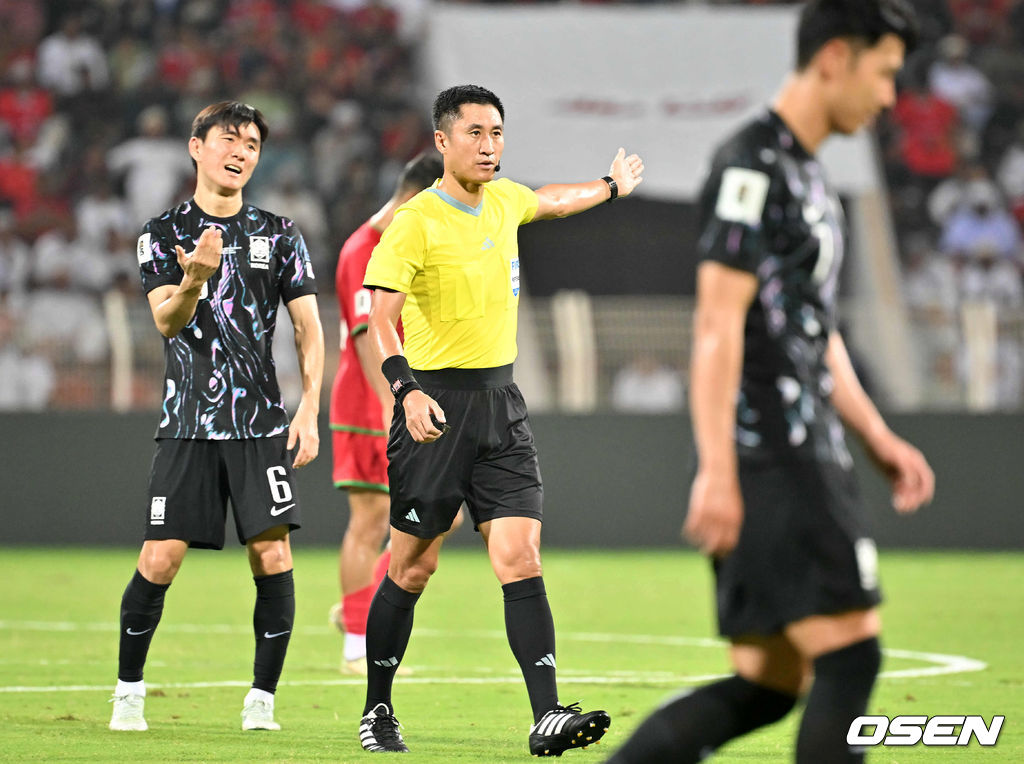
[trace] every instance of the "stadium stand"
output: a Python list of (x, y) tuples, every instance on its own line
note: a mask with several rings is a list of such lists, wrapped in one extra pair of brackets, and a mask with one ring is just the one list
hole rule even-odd
[[(140, 222), (191, 193), (191, 169), (181, 143), (191, 117), (203, 104), (236, 96), (257, 105), (270, 119), (271, 135), (248, 198), (296, 219), (310, 244), (319, 274), (332, 272), (339, 243), (380, 206), (403, 163), (431, 142), (417, 60), (427, 0), (53, 0), (44, 4), (0, 0), (0, 354), (0, 410), (156, 407), (161, 351), (134, 268), (133, 247)], [(1021, 407), (1024, 346), (1021, 224), (1024, 220), (1024, 0), (914, 0), (924, 21), (924, 43), (907, 62), (898, 105), (876, 128), (901, 258), (904, 292), (926, 370), (921, 401), (932, 408), (1012, 409)], [(685, 380), (688, 351), (689, 296), (597, 295), (586, 309), (596, 353), (596, 389), (581, 408), (614, 406), (615, 379), (640, 360)], [(537, 296), (524, 314), (523, 336), (536, 338), (540, 366), (551, 372), (560, 364), (556, 323), (581, 308), (541, 283), (527, 283)], [(337, 315), (331, 299), (320, 300), (328, 348), (337, 348)], [(289, 362), (282, 361), (282, 383), (287, 390)], [(574, 403), (552, 393), (565, 409)]]

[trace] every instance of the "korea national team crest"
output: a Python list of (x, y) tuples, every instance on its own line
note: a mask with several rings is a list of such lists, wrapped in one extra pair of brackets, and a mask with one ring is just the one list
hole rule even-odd
[(250, 267), (260, 269), (269, 270), (270, 254), (270, 244), (269, 237), (263, 236), (249, 236), (249, 261)]
[(519, 258), (511, 260), (511, 287), (513, 296), (518, 297), (520, 289), (520, 262)]

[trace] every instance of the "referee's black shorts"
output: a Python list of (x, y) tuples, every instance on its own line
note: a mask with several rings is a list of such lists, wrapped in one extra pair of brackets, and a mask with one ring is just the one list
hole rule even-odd
[(786, 625), (813, 615), (825, 615), (873, 607), (882, 601), (877, 578), (877, 556), (853, 471), (832, 463), (796, 459), (766, 463), (740, 463), (739, 475), (744, 507), (744, 519), (737, 547), (726, 557), (715, 562), (719, 632), (726, 637), (778, 634)]
[(535, 444), (522, 394), (512, 380), (512, 364), (488, 369), (448, 369), (433, 371), (413, 371), (422, 389), (442, 407), (450, 429), (434, 443), (416, 443), (408, 432), (402, 405), (396, 405), (387, 451), (391, 506), (391, 526), (421, 538), (433, 538), (447, 531), (464, 501), (475, 525), (501, 517), (529, 517), (541, 520), (543, 490)]

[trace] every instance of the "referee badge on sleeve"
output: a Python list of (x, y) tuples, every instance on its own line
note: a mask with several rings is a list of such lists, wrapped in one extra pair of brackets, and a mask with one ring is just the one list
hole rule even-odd
[(520, 289), (520, 262), (519, 258), (516, 258), (511, 261), (511, 289), (514, 297), (518, 297)]

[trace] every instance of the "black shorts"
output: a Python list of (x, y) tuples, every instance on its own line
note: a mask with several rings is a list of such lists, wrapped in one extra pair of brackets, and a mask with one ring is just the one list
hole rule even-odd
[(145, 540), (177, 539), (187, 541), (190, 547), (220, 549), (224, 546), (227, 500), (231, 502), (238, 539), (241, 544), (274, 526), (287, 525), (292, 529), (300, 526), (300, 513), (294, 486), (294, 475), (286, 437), (227, 440), (158, 439), (149, 482)]
[(475, 525), (500, 517), (529, 517), (541, 520), (543, 490), (535, 444), (522, 394), (512, 380), (512, 365), (489, 369), (453, 369), (413, 372), (421, 386), (442, 407), (450, 430), (433, 443), (416, 443), (408, 432), (402, 405), (396, 405), (387, 451), (392, 527), (421, 538), (433, 538), (447, 531), (464, 501)]
[(770, 635), (779, 633), (784, 626), (812, 615), (824, 615), (873, 607), (882, 601), (877, 579), (877, 556), (854, 474), (836, 464), (794, 460), (786, 463), (752, 464), (741, 462), (739, 474), (745, 514), (738, 545), (726, 558), (715, 561), (719, 630), (723, 636), (736, 637), (751, 634)]

